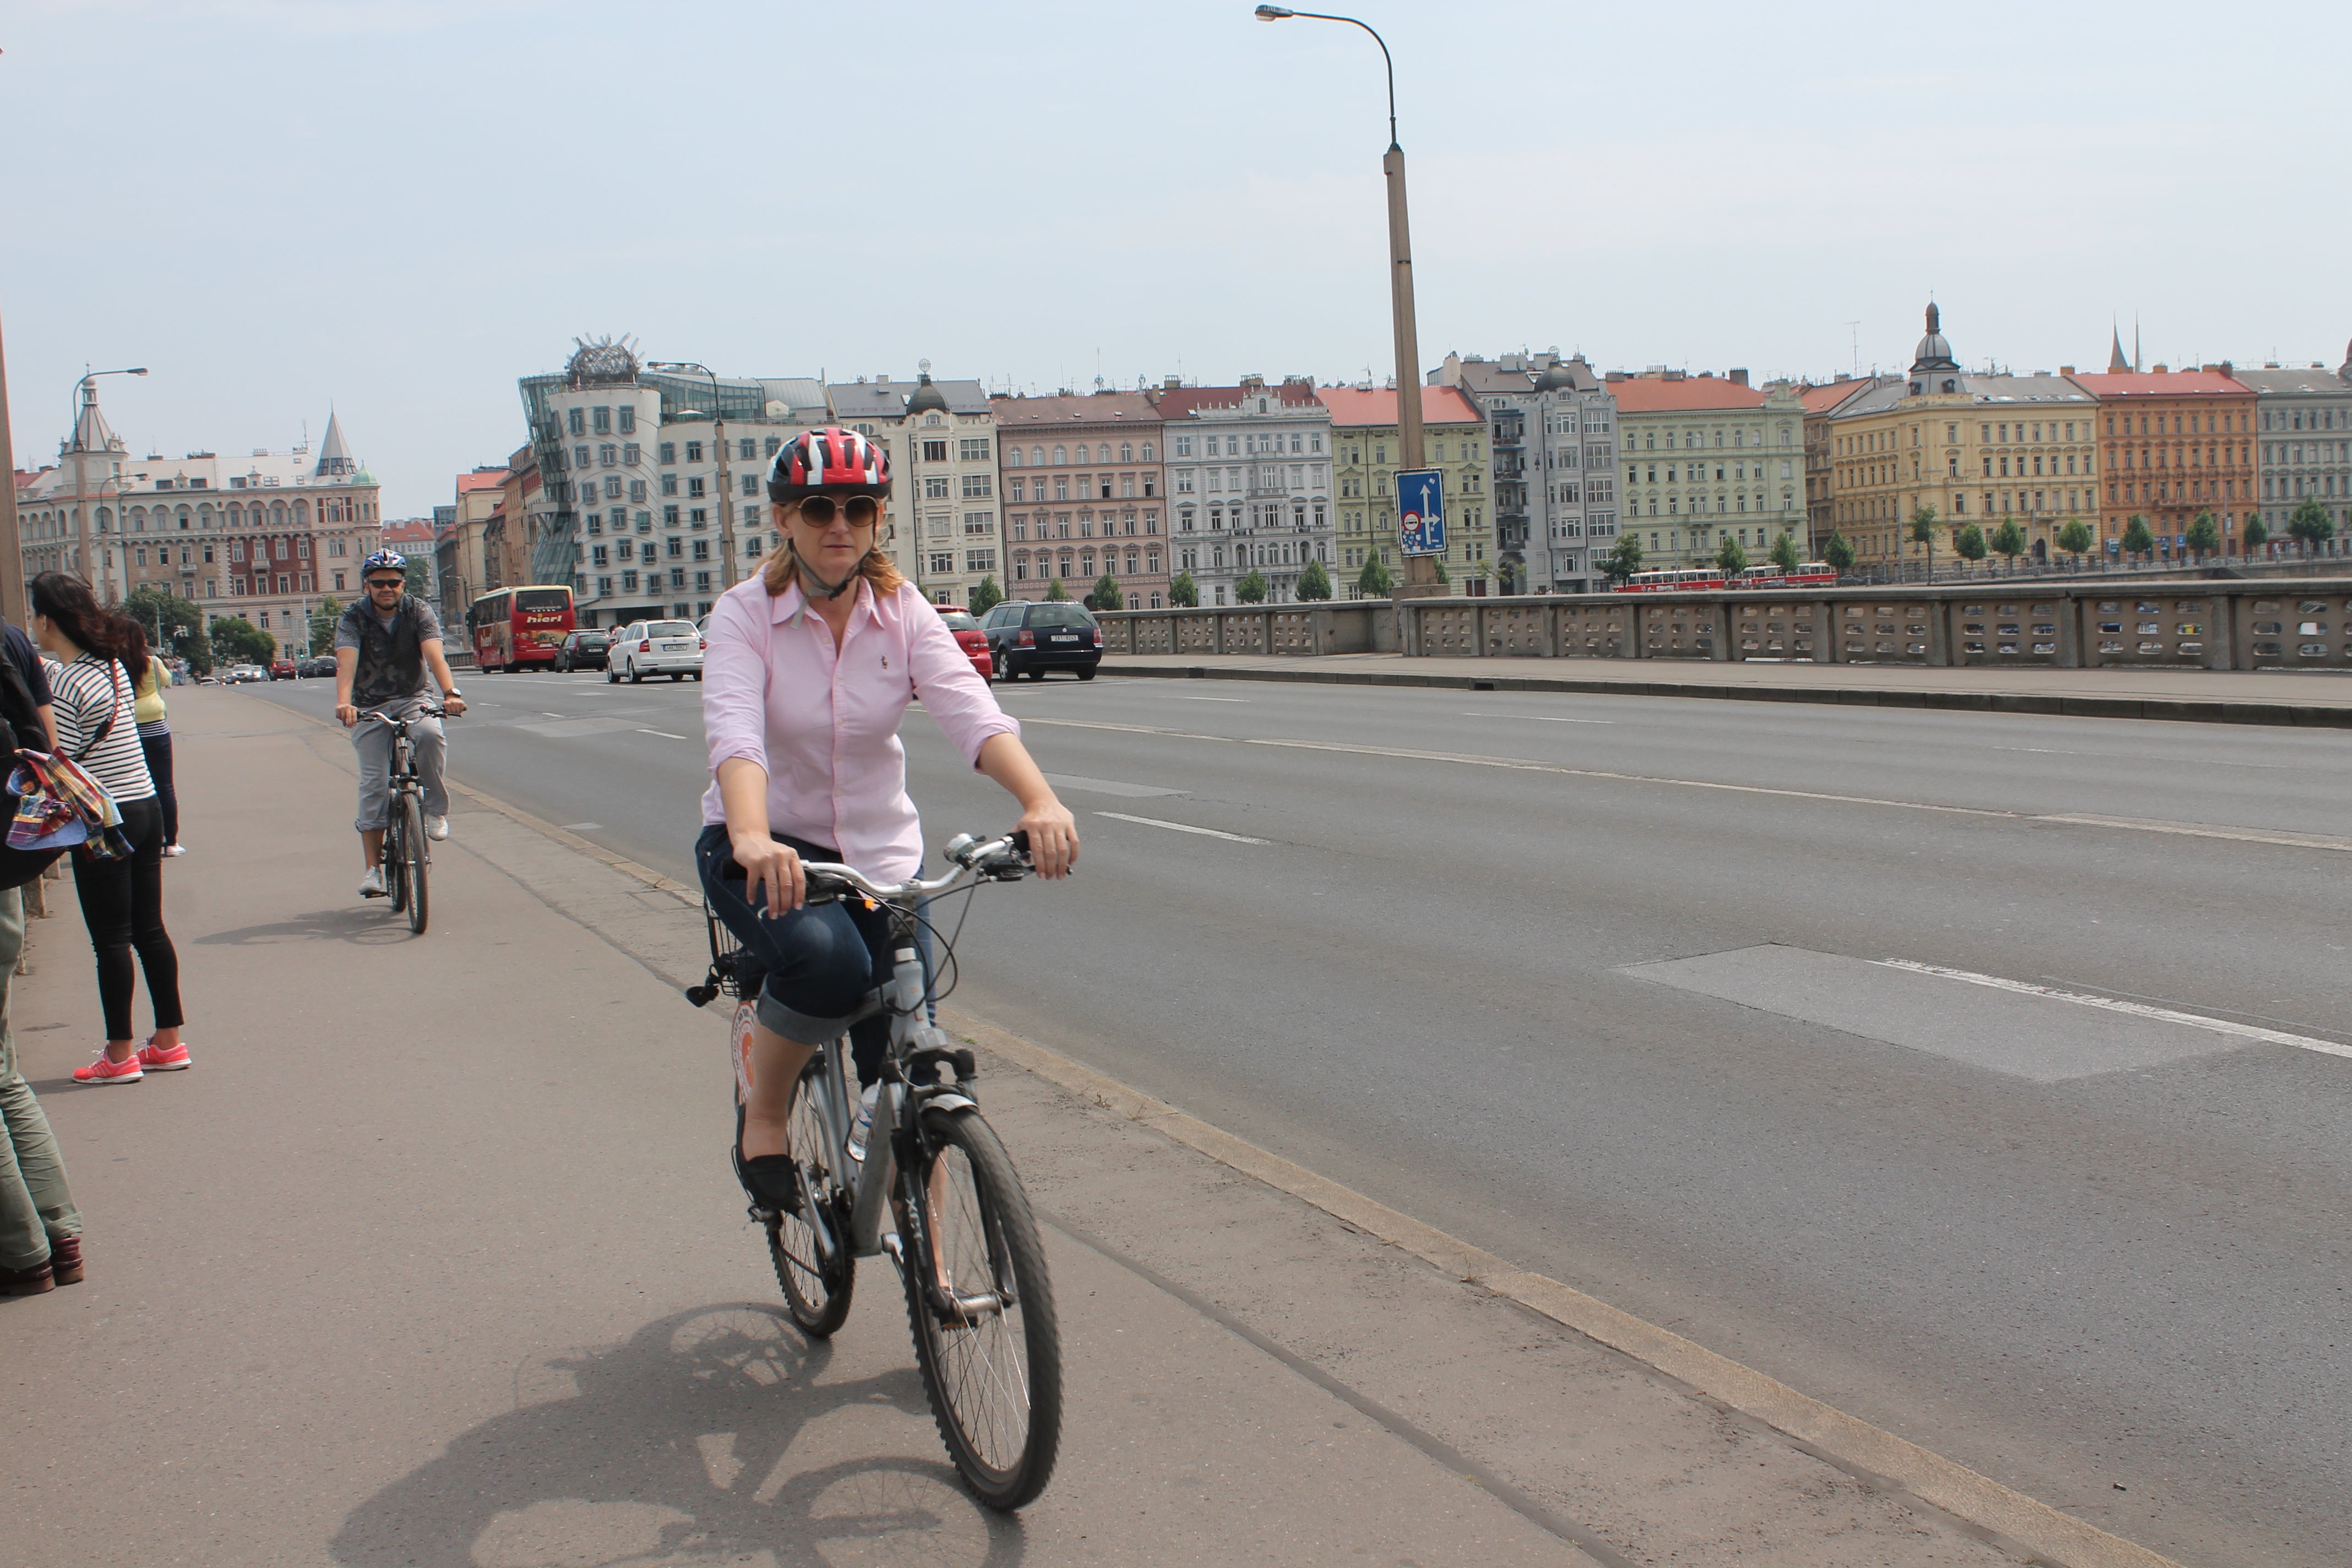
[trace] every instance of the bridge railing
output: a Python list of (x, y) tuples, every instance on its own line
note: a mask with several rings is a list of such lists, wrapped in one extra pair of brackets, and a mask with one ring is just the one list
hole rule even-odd
[(2352, 580), (2337, 577), (2232, 581), (2052, 581), (1988, 579), (1973, 583), (1786, 590), (1383, 600), (1105, 613), (1099, 616), (1107, 653), (1139, 657), (1202, 655), (1303, 656), (1396, 651), (1408, 657), (1584, 658), (1900, 664), (1933, 667), (2352, 668)]

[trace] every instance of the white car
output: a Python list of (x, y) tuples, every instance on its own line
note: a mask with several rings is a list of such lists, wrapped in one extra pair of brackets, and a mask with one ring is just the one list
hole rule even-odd
[(266, 682), (269, 678), (268, 669), (260, 665), (243, 664), (231, 667), (225, 677), (226, 683)]
[(676, 682), (690, 675), (698, 681), (701, 680), (705, 641), (693, 623), (680, 619), (635, 622), (615, 631), (608, 648), (607, 683), (616, 683), (625, 679), (635, 684), (650, 676), (667, 675)]

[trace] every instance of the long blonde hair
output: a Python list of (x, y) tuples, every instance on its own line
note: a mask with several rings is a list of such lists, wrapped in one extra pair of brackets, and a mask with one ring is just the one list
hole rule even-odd
[[(782, 505), (773, 505), (778, 531), (784, 540), (781, 547), (772, 554), (762, 570), (761, 578), (771, 597), (779, 596), (799, 579), (803, 567), (793, 546)], [(877, 599), (894, 595), (906, 580), (878, 545), (879, 521), (877, 517), (876, 543), (858, 564), (856, 574), (869, 582)]]

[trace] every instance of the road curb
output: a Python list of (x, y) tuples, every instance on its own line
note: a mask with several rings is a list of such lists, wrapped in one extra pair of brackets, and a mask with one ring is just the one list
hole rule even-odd
[(1169, 663), (1142, 664), (1106, 660), (1098, 667), (1103, 674), (1157, 679), (1199, 679), (1265, 682), (1648, 697), (1890, 708), (2307, 728), (2352, 728), (2352, 706), (2093, 696), (2070, 694), (1801, 686), (1728, 685), (1600, 679), (1580, 679), (1349, 669), (1229, 668)]
[(2038, 1558), (2065, 1568), (2182, 1568), (2176, 1561), (2058, 1510), (1922, 1447), (1801, 1393), (1785, 1384), (1541, 1274), (1533, 1273), (1191, 1115), (1065, 1056), (954, 1009), (941, 1008), (942, 1025), (992, 1054), (1320, 1210), (1469, 1284), (1474, 1284), (1631, 1357), (1706, 1396), (1762, 1421), (1840, 1467), (1909, 1494)]

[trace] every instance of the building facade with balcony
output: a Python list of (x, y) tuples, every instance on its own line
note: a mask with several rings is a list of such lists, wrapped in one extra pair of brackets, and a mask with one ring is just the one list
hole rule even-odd
[(351, 592), (362, 560), (375, 548), (381, 531), (377, 482), (350, 450), (338, 416), (332, 415), (316, 453), (306, 445), (283, 453), (257, 448), (238, 458), (205, 452), (133, 458), (106, 422), (91, 389), (85, 389), (74, 432), (60, 446), (59, 464), (29, 476), (17, 495), (22, 556), (26, 576), (47, 570), (79, 571), (109, 604), (142, 586), (197, 602), (207, 623), (225, 616), (242, 616), (282, 637), (299, 629), (320, 595)]
[(1601, 574), (1595, 560), (1612, 549), (1618, 524), (1615, 488), (1615, 407), (1607, 387), (1580, 355), (1564, 360), (1552, 352), (1503, 354), (1491, 361), (1449, 353), (1429, 382), (1455, 387), (1485, 410), (1489, 429), (1489, 470), (1496, 588), (1502, 593), (1590, 591)]
[(882, 375), (824, 388), (834, 420), (883, 443), (889, 454), (894, 484), (877, 540), (901, 573), (934, 604), (968, 605), (982, 582), (993, 576), (1003, 591), (1005, 574), (993, 402), (977, 380), (934, 381), (927, 361), (912, 384)]
[[(1402, 467), (1396, 390), (1360, 385), (1318, 390), (1332, 418), (1334, 505), (1339, 520), (1334, 549), (1339, 559), (1336, 585), (1341, 597), (1359, 597), (1361, 574), (1375, 555), (1400, 584), (1405, 575), (1398, 531), (1395, 477)], [(1488, 433), (1483, 412), (1454, 386), (1426, 386), (1421, 394), (1425, 467), (1441, 470), (1447, 512), (1446, 592), (1455, 595), (1486, 593), (1494, 573), (1492, 493), (1487, 488)]]
[(2210, 510), (2220, 524), (2225, 552), (2238, 552), (2243, 515), (2258, 506), (2256, 398), (2254, 389), (2235, 378), (2229, 364), (2175, 372), (2159, 363), (2146, 373), (2120, 370), (2070, 378), (2096, 401), (2097, 448), (2103, 471), (2097, 492), (2102, 543), (2109, 553), (2118, 552), (2132, 517), (2143, 518), (2156, 539), (2159, 557), (2184, 552), (2188, 530), (2198, 514)]
[(2273, 538), (2284, 541), (2289, 519), (2305, 500), (2316, 498), (2326, 510), (2338, 533), (2325, 548), (2327, 553), (2342, 553), (2352, 521), (2352, 348), (2347, 348), (2347, 364), (2334, 372), (2316, 363), (2301, 371), (2266, 364), (2262, 370), (2236, 370), (2234, 378), (2254, 389), (2256, 399), (2257, 511), (2263, 519)]
[(1116, 579), (1129, 607), (1165, 608), (1171, 578), (1161, 415), (1142, 393), (1104, 391), (1088, 395), (992, 398), (1001, 452), (999, 477), (1011, 574), (1002, 584), (1009, 597), (1041, 600), (1057, 580), (1071, 599), (1086, 598), (1105, 574)]
[(1310, 563), (1320, 563), (1338, 592), (1331, 479), (1330, 416), (1308, 377), (1287, 377), (1276, 384), (1252, 375), (1231, 386), (1165, 385), (1151, 397), (1164, 423), (1173, 572), (1191, 574), (1202, 607), (1237, 605), (1240, 581), (1255, 569), (1262, 574), (1270, 604), (1295, 601), (1299, 575)]
[(1720, 376), (1654, 368), (1640, 374), (1611, 373), (1606, 381), (1617, 406), (1622, 531), (1640, 539), (1645, 569), (1711, 565), (1726, 539), (1737, 539), (1753, 560), (1761, 560), (1780, 533), (1801, 536), (1805, 524), (1802, 482), (1804, 405), (1795, 388), (1781, 384), (1761, 390), (1749, 386), (1744, 369)]

